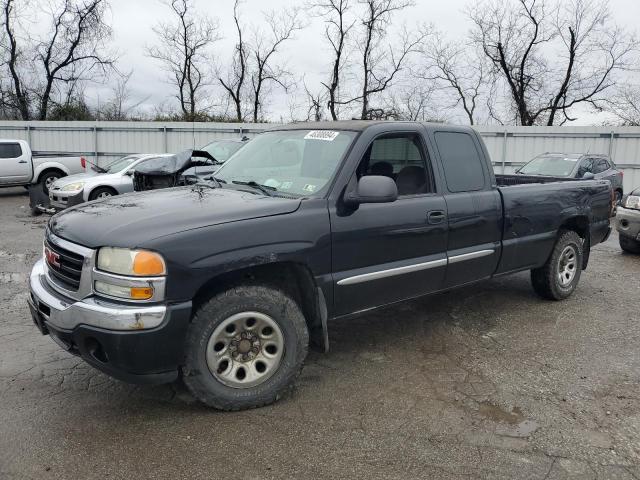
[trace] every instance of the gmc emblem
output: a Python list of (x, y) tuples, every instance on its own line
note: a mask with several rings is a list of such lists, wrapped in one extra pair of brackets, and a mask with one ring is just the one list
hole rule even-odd
[(59, 254), (56, 253), (50, 250), (49, 248), (45, 247), (44, 252), (47, 262), (51, 265), (55, 267), (60, 268), (60, 261), (59, 263), (60, 258)]

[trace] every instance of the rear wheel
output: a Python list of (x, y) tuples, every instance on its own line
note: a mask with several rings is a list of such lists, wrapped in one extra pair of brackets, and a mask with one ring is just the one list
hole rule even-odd
[(304, 317), (297, 303), (280, 290), (272, 287), (255, 285), (235, 287), (215, 296), (199, 308), (194, 316), (187, 335), (185, 364), (183, 370), (183, 378), (186, 385), (196, 398), (207, 405), (222, 410), (240, 410), (266, 405), (278, 399), (290, 388), (301, 369), (308, 350), (308, 333)]
[(581, 238), (575, 231), (562, 231), (549, 258), (543, 267), (531, 270), (531, 280), (535, 292), (543, 298), (553, 300), (561, 300), (569, 297), (577, 287), (581, 274), (583, 259), (583, 243)]
[(63, 172), (52, 170), (44, 173), (40, 176), (39, 181), (42, 185), (44, 193), (48, 195), (50, 187), (52, 186), (55, 181), (64, 176)]
[(619, 234), (619, 243), (622, 250), (629, 253), (640, 254), (640, 241), (634, 240), (633, 238)]
[(89, 200), (94, 200), (108, 198), (117, 194), (114, 190), (108, 187), (99, 187), (95, 189), (94, 189), (89, 196)]

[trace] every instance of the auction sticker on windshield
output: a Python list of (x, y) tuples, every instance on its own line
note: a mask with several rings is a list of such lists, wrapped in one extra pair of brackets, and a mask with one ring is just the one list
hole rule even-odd
[(318, 131), (311, 131), (303, 138), (306, 140), (315, 140), (332, 141), (339, 135), (338, 131), (316, 130)]

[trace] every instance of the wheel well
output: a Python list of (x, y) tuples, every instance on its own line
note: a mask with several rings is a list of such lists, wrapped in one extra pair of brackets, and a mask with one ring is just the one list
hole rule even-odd
[(326, 308), (321, 291), (317, 287), (312, 274), (305, 265), (293, 262), (279, 262), (269, 264), (250, 267), (219, 275), (211, 279), (202, 285), (194, 297), (193, 302), (194, 310), (213, 296), (236, 285), (249, 283), (272, 286), (288, 294), (300, 306), (306, 321), (312, 346), (317, 349), (324, 351), (328, 349), (328, 342), (326, 332)]
[(98, 186), (94, 188), (89, 192), (89, 196), (90, 196), (97, 190), (102, 189), (109, 190), (115, 195), (119, 194), (118, 193), (116, 189), (112, 187), (104, 185), (102, 186)]
[(581, 238), (586, 239), (588, 238), (589, 226), (589, 222), (587, 216), (576, 216), (578, 217), (573, 217), (567, 220), (562, 224), (560, 226), (558, 232), (565, 230), (571, 230), (576, 232)]
[(40, 172), (40, 173), (37, 179), (36, 183), (40, 182), (42, 177), (48, 173), (50, 173), (54, 172), (59, 173), (61, 177), (67, 176), (65, 172), (58, 168), (47, 168)]
[(560, 236), (561, 232), (569, 230), (574, 231), (583, 239), (583, 256), (582, 269), (584, 270), (587, 268), (590, 256), (590, 246), (589, 223), (589, 219), (585, 216), (579, 216), (568, 219), (558, 228), (558, 237)]

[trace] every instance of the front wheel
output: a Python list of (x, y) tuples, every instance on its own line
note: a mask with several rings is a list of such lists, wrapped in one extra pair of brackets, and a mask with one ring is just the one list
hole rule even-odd
[(540, 268), (531, 270), (531, 280), (535, 292), (543, 298), (553, 300), (562, 300), (568, 298), (577, 287), (582, 270), (583, 256), (583, 242), (580, 236), (574, 231), (563, 231), (560, 235), (547, 262)]
[(187, 335), (185, 364), (183, 370), (184, 382), (193, 395), (206, 405), (222, 410), (238, 410), (264, 406), (277, 400), (290, 388), (301, 369), (308, 350), (308, 331), (304, 317), (297, 303), (283, 292), (273, 287), (256, 285), (235, 287), (216, 295), (198, 309), (193, 318)]
[(105, 199), (116, 195), (116, 192), (112, 189), (108, 187), (98, 187), (91, 192), (89, 196), (89, 200)]

